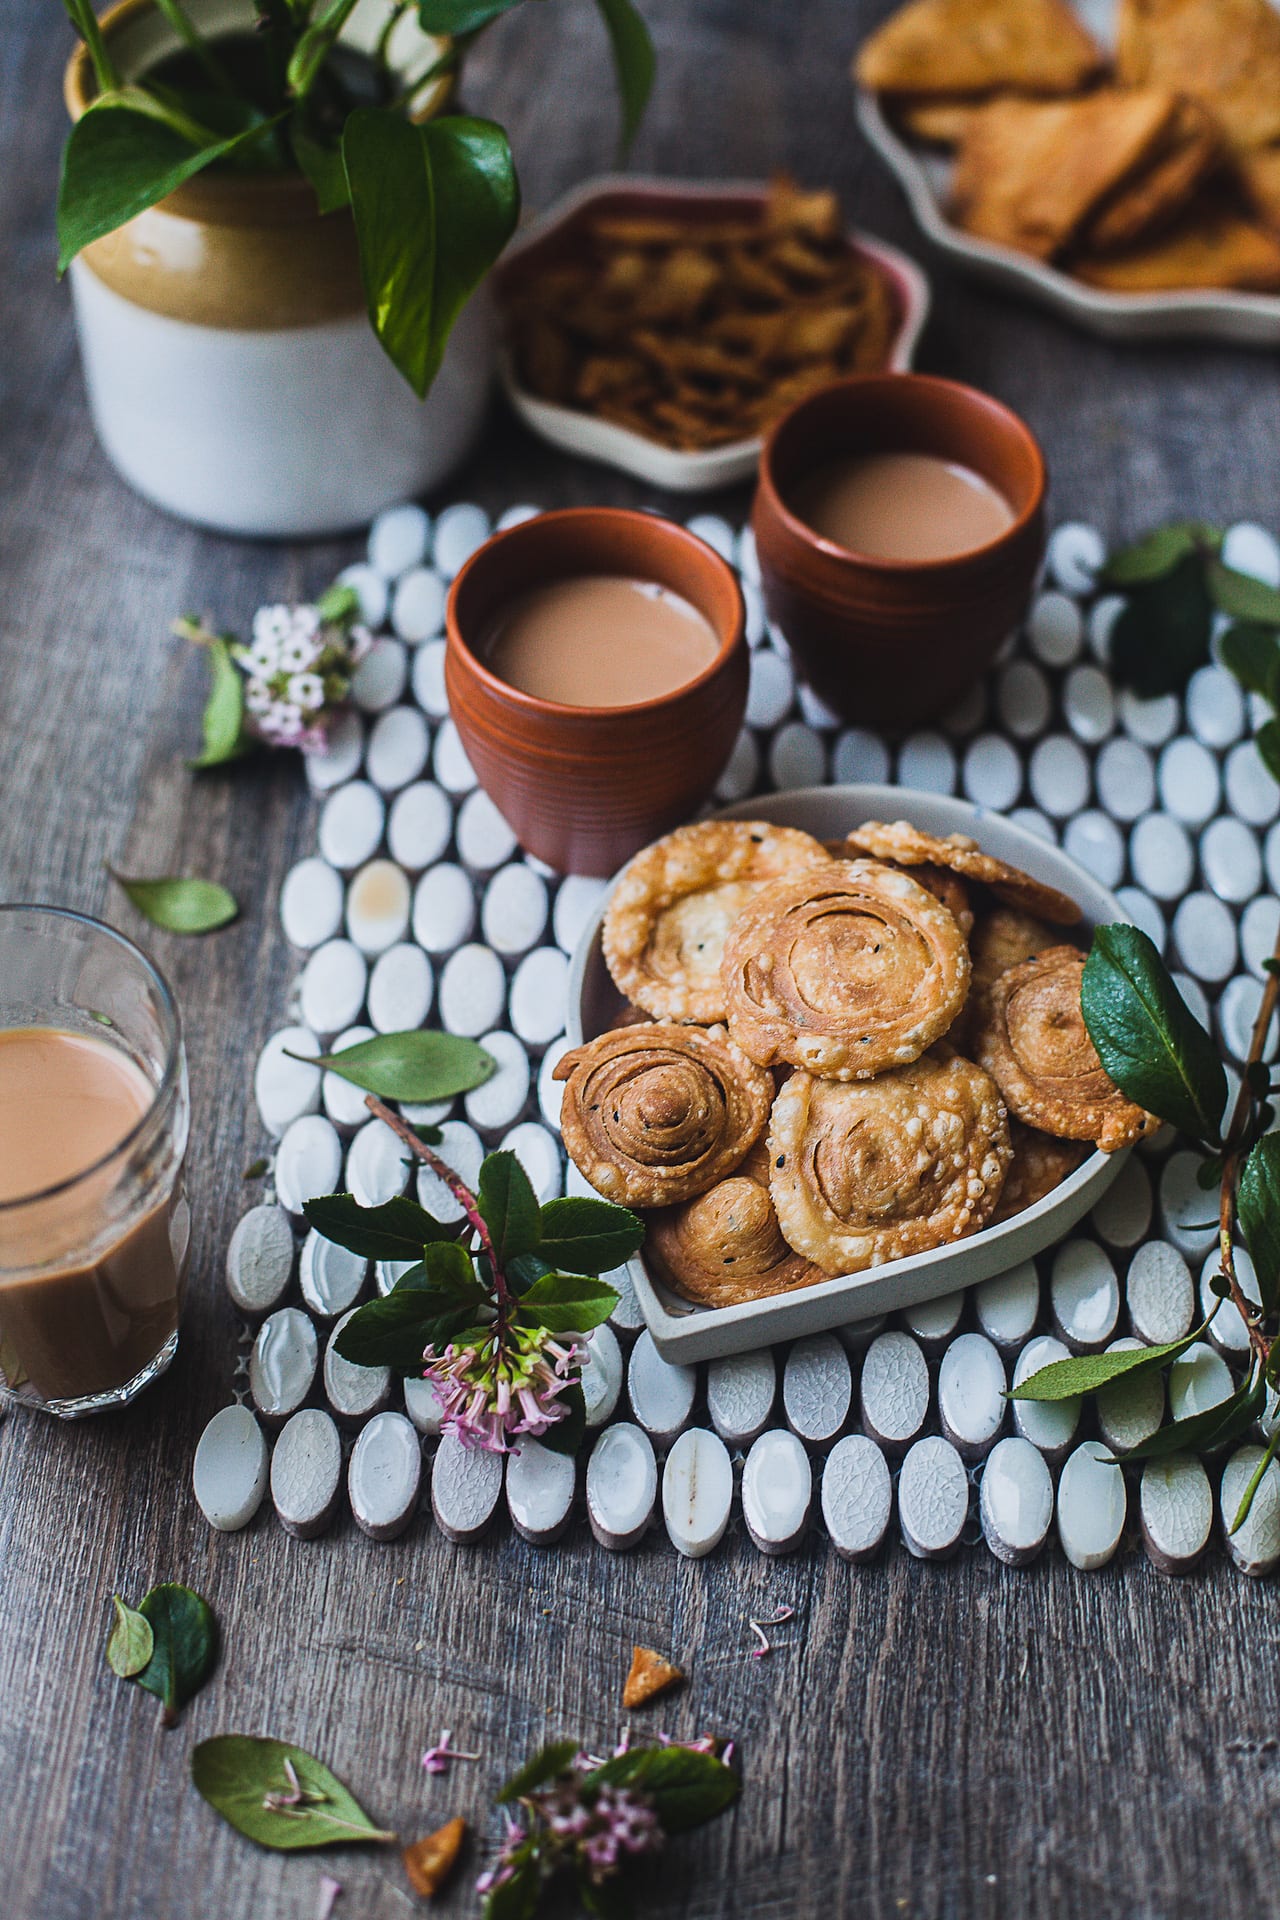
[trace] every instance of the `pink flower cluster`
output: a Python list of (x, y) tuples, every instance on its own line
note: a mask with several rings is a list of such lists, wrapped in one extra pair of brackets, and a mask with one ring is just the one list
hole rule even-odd
[(556, 1340), (547, 1329), (511, 1327), (478, 1343), (460, 1347), (451, 1343), (440, 1356), (432, 1347), (424, 1352), (424, 1377), (435, 1386), (441, 1404), (442, 1430), (452, 1430), (463, 1444), (501, 1453), (509, 1450), (512, 1438), (524, 1434), (539, 1437), (569, 1412), (561, 1396), (576, 1381), (582, 1356), (577, 1340)]
[(327, 750), (329, 722), (348, 697), (354, 672), (373, 644), (370, 633), (350, 617), (327, 617), (317, 605), (277, 605), (261, 607), (254, 617), (251, 644), (233, 647), (233, 656), (247, 677), (245, 693), (245, 722), (247, 730), (273, 746), (296, 747), (310, 754)]
[[(618, 1871), (626, 1857), (654, 1852), (663, 1845), (664, 1833), (652, 1807), (643, 1795), (625, 1786), (602, 1785), (587, 1798), (583, 1793), (583, 1781), (599, 1762), (584, 1753), (577, 1755), (566, 1774), (531, 1792), (524, 1802), (543, 1843), (545, 1864), (553, 1872), (557, 1866), (576, 1863), (597, 1886)], [(512, 1857), (529, 1837), (520, 1825), (508, 1818), (507, 1844), (495, 1868), (479, 1877), (476, 1890), (484, 1896), (506, 1883), (516, 1869)]]

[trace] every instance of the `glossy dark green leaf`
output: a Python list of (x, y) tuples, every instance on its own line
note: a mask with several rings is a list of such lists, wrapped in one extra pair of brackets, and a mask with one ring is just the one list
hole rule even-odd
[(194, 1748), (191, 1779), (202, 1796), (235, 1829), (258, 1844), (275, 1850), (294, 1851), (361, 1842), (391, 1842), (396, 1834), (377, 1828), (347, 1789), (321, 1762), (305, 1751), (274, 1739), (232, 1734), (207, 1739)]
[(1267, 1314), (1275, 1312), (1280, 1303), (1280, 1136), (1269, 1134), (1258, 1141), (1246, 1158), (1240, 1171), (1237, 1194), (1239, 1224), (1255, 1270), (1262, 1304)]
[(154, 1649), (154, 1636), (150, 1622), (144, 1614), (127, 1606), (118, 1595), (112, 1595), (112, 1601), (115, 1612), (115, 1619), (106, 1648), (107, 1664), (118, 1677), (128, 1679), (137, 1677), (150, 1663)]
[(644, 113), (652, 88), (655, 70), (655, 57), (652, 41), (645, 23), (631, 0), (595, 0), (608, 32), (623, 116), (621, 147), (624, 153), (629, 149)]
[(1219, 530), (1198, 522), (1178, 522), (1155, 530), (1133, 543), (1110, 554), (1099, 573), (1099, 584), (1107, 587), (1126, 588), (1160, 579), (1170, 573), (1179, 562), (1205, 545), (1217, 551), (1223, 536)]
[(539, 1278), (521, 1297), (518, 1312), (519, 1321), (526, 1326), (543, 1326), (554, 1332), (585, 1333), (607, 1320), (618, 1304), (619, 1295), (613, 1287), (595, 1278), (552, 1273)]
[(554, 1779), (566, 1770), (580, 1749), (579, 1742), (572, 1740), (562, 1740), (543, 1747), (521, 1768), (506, 1781), (496, 1797), (497, 1804), (511, 1804)]
[(1196, 554), (1181, 560), (1170, 573), (1133, 590), (1111, 629), (1109, 663), (1114, 680), (1148, 698), (1182, 690), (1193, 673), (1208, 660), (1213, 608), (1205, 582), (1203, 562)]
[(633, 1787), (650, 1801), (665, 1834), (684, 1833), (707, 1823), (727, 1809), (737, 1796), (740, 1784), (737, 1774), (714, 1755), (677, 1746), (634, 1748), (609, 1760), (590, 1776), (599, 1782)]
[(1275, 780), (1280, 781), (1280, 720), (1272, 719), (1265, 722), (1255, 733), (1254, 743), (1265, 767)]
[(126, 223), (212, 163), (227, 158), (263, 132), (257, 125), (225, 137), (208, 139), (201, 144), (150, 113), (105, 100), (87, 111), (71, 129), (64, 152), (57, 211), (60, 274), (83, 248)]
[(321, 214), (331, 213), (349, 204), (350, 196), (340, 150), (315, 137), (308, 128), (303, 111), (299, 108), (293, 115), (290, 126), (290, 144), (295, 160), (314, 190), (318, 209)]
[(509, 1287), (518, 1295), (522, 1295), (541, 1275), (554, 1270), (536, 1254), (527, 1254), (509, 1260), (505, 1270)]
[(418, 0), (418, 18), (422, 29), (429, 34), (456, 37), (475, 33), (518, 4), (522, 0)]
[(475, 1307), (460, 1303), (453, 1292), (420, 1284), (407, 1286), (399, 1285), (388, 1295), (360, 1306), (335, 1336), (335, 1349), (341, 1357), (363, 1367), (387, 1366), (408, 1372), (421, 1372), (424, 1352), (429, 1345), (441, 1350), (475, 1319)]
[(426, 1243), (455, 1238), (456, 1228), (444, 1226), (414, 1202), (401, 1195), (376, 1207), (363, 1207), (348, 1193), (314, 1197), (303, 1204), (306, 1220), (322, 1236), (365, 1258), (393, 1261), (421, 1259)]
[(125, 892), (137, 910), (153, 925), (176, 934), (199, 935), (220, 929), (236, 919), (239, 909), (234, 896), (220, 884), (197, 878), (171, 877), (152, 879), (125, 876), (108, 867), (109, 874)]
[(296, 99), (307, 94), (321, 71), (358, 0), (318, 0), (309, 10), (310, 20), (298, 38), (288, 63), (287, 78), (289, 89)]
[(498, 1262), (505, 1272), (508, 1261), (531, 1253), (538, 1247), (541, 1229), (539, 1203), (529, 1178), (514, 1151), (500, 1151), (488, 1155), (481, 1166), (477, 1194), (479, 1210), (489, 1230)]
[(166, 1724), (172, 1724), (182, 1707), (208, 1679), (216, 1663), (219, 1639), (216, 1618), (205, 1599), (178, 1583), (164, 1583), (152, 1589), (139, 1604), (139, 1610), (153, 1630), (153, 1652), (146, 1666), (134, 1676), (136, 1683), (163, 1701)]
[(1241, 1435), (1253, 1424), (1265, 1403), (1265, 1381), (1260, 1374), (1243, 1382), (1228, 1399), (1211, 1408), (1160, 1428), (1146, 1440), (1125, 1454), (1126, 1464), (1149, 1458), (1159, 1458), (1178, 1452), (1196, 1453), (1225, 1445)]
[(645, 1226), (635, 1213), (607, 1201), (575, 1196), (549, 1201), (542, 1209), (538, 1255), (550, 1266), (570, 1273), (599, 1274), (620, 1265), (637, 1251), (644, 1240)]
[(340, 1054), (311, 1056), (288, 1055), (316, 1065), (385, 1100), (425, 1103), (448, 1099), (479, 1086), (491, 1076), (496, 1065), (492, 1057), (472, 1039), (423, 1029), (381, 1034), (343, 1050)]
[(1189, 1011), (1149, 937), (1138, 928), (1118, 923), (1096, 928), (1083, 976), (1080, 1003), (1085, 1024), (1109, 1078), (1133, 1101), (1195, 1138), (1216, 1144), (1227, 1095), (1224, 1068), (1213, 1042)]
[(490, 1295), (478, 1278), (470, 1253), (455, 1240), (424, 1246), (422, 1261), (426, 1287), (449, 1295), (460, 1304), (469, 1303), (473, 1311), (478, 1303), (489, 1301)]
[(1213, 1192), (1220, 1188), (1223, 1170), (1223, 1160), (1221, 1155), (1211, 1155), (1204, 1160), (1196, 1170), (1196, 1186), (1203, 1192)]
[(1199, 1327), (1177, 1341), (1156, 1346), (1083, 1355), (1049, 1363), (1012, 1389), (1008, 1397), (1014, 1400), (1044, 1402), (1067, 1400), (1098, 1391), (1121, 1378), (1131, 1378), (1168, 1365), (1203, 1335), (1204, 1327)]
[(1220, 560), (1212, 560), (1208, 567), (1208, 586), (1214, 603), (1218, 610), (1234, 619), (1274, 628), (1280, 627), (1280, 590), (1226, 565)]
[(556, 1421), (539, 1436), (540, 1444), (550, 1451), (567, 1456), (574, 1456), (579, 1450), (585, 1437), (586, 1425), (586, 1404), (582, 1387), (575, 1382), (564, 1389), (558, 1398), (566, 1410), (562, 1418)]
[(1262, 626), (1239, 622), (1223, 634), (1218, 644), (1221, 662), (1241, 683), (1247, 690), (1258, 693), (1275, 703), (1280, 687), (1280, 644), (1274, 631)]
[(202, 719), (203, 747), (200, 755), (188, 763), (193, 771), (203, 770), (241, 758), (248, 746), (244, 731), (244, 678), (233, 660), (228, 643), (222, 636), (215, 636), (204, 646), (210, 674), (210, 688)]
[(424, 396), (438, 370), (453, 323), (513, 233), (519, 210), (519, 192), (507, 137), (497, 124), (463, 116), (444, 116), (416, 125), (390, 109), (360, 108), (346, 120), (343, 154), (359, 242), (362, 273), (371, 321), (385, 350), (416, 392)]

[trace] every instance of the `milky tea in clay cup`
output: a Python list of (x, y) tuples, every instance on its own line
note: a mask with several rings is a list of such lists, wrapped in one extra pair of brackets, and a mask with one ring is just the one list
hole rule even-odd
[(526, 849), (561, 871), (606, 876), (655, 836), (691, 816), (710, 794), (738, 735), (745, 708), (748, 672), (740, 588), (728, 564), (687, 530), (648, 514), (600, 508), (547, 513), (493, 537), (460, 572), (449, 597), (446, 683), (453, 719), (480, 781)]
[(988, 666), (1025, 611), (1043, 552), (1046, 469), (1037, 442), (1025, 424), (999, 401), (958, 383), (912, 374), (861, 376), (823, 389), (802, 401), (773, 427), (763, 451), (753, 521), (766, 606), (791, 646), (801, 673), (832, 707), (855, 723), (899, 731), (948, 710)]
[(189, 1237), (189, 1215), (180, 1177), (188, 1124), (186, 1076), (177, 1013), (167, 986), (143, 955), (115, 932), (81, 916), (47, 908), (0, 908), (0, 1366), (7, 1389), (18, 1398), (69, 1417), (127, 1403), (166, 1367), (174, 1356)]

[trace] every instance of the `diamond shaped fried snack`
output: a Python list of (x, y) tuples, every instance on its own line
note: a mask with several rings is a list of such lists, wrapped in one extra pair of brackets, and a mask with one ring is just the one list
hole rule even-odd
[(1104, 55), (1063, 0), (913, 0), (870, 36), (858, 54), (854, 70), (858, 83), (873, 90), (912, 96), (982, 94), (1008, 88), (1043, 94), (1072, 93), (1104, 68)]
[(1195, 203), (1172, 227), (1125, 250), (1104, 255), (1081, 255), (1072, 262), (1072, 272), (1089, 284), (1115, 293), (1174, 291), (1189, 288), (1227, 288), (1268, 293), (1280, 290), (1280, 243), (1226, 199), (1205, 199)]
[(1237, 157), (1239, 173), (1246, 196), (1264, 224), (1280, 231), (1280, 144), (1252, 150)]
[(1116, 65), (1118, 79), (1126, 85), (1168, 85), (1194, 95), (1209, 107), (1233, 147), (1245, 151), (1280, 140), (1280, 15), (1267, 0), (1121, 0), (1117, 20)]
[(1185, 96), (1178, 103), (1162, 144), (1145, 167), (1114, 191), (1091, 218), (1084, 239), (1090, 251), (1104, 252), (1128, 246), (1168, 224), (1184, 209), (1193, 190), (1221, 160), (1223, 148), (1216, 124), (1203, 105)]
[(971, 233), (1047, 260), (1065, 250), (1103, 200), (1156, 154), (1178, 109), (1178, 97), (1165, 89), (1151, 88), (1125, 91), (1110, 88), (1074, 101), (1033, 102), (1011, 99), (994, 101), (975, 114), (958, 155), (951, 208), (959, 224)]

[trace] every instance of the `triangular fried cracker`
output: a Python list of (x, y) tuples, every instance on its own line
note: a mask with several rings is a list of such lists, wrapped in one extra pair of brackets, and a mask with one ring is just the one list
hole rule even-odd
[(1110, 291), (1126, 293), (1218, 288), (1262, 292), (1280, 291), (1280, 243), (1227, 200), (1206, 197), (1195, 202), (1174, 226), (1128, 250), (1097, 257), (1079, 257), (1072, 261), (1072, 272), (1089, 284)]
[(1245, 192), (1252, 206), (1266, 225), (1280, 232), (1280, 143), (1252, 150), (1238, 156), (1238, 169)]
[(1103, 55), (1064, 0), (912, 0), (871, 35), (858, 54), (854, 70), (858, 83), (871, 89), (915, 96), (982, 94), (1008, 88), (1043, 94), (1072, 93), (1104, 68)]
[(623, 1688), (623, 1706), (628, 1709), (635, 1709), (684, 1680), (683, 1671), (657, 1652), (637, 1645), (633, 1650), (633, 1659)]
[(1125, 84), (1171, 86), (1199, 97), (1219, 120), (1230, 144), (1242, 150), (1280, 140), (1280, 15), (1268, 0), (1121, 0), (1117, 21), (1116, 76)]
[(1187, 97), (1181, 99), (1163, 141), (1144, 167), (1110, 194), (1090, 220), (1084, 239), (1091, 253), (1128, 247), (1172, 221), (1189, 201), (1192, 192), (1221, 159), (1222, 147), (1216, 123), (1203, 106)]
[(1049, 260), (1067, 246), (1106, 196), (1134, 174), (1160, 144), (1177, 110), (1177, 96), (1160, 89), (1109, 90), (1068, 101), (1032, 102), (1010, 99), (993, 101), (976, 114), (959, 153), (953, 184), (952, 211), (959, 225), (979, 236)]
[(979, 103), (968, 97), (950, 98), (940, 96), (927, 99), (902, 98), (889, 102), (892, 119), (909, 138), (940, 147), (955, 147), (960, 145)]

